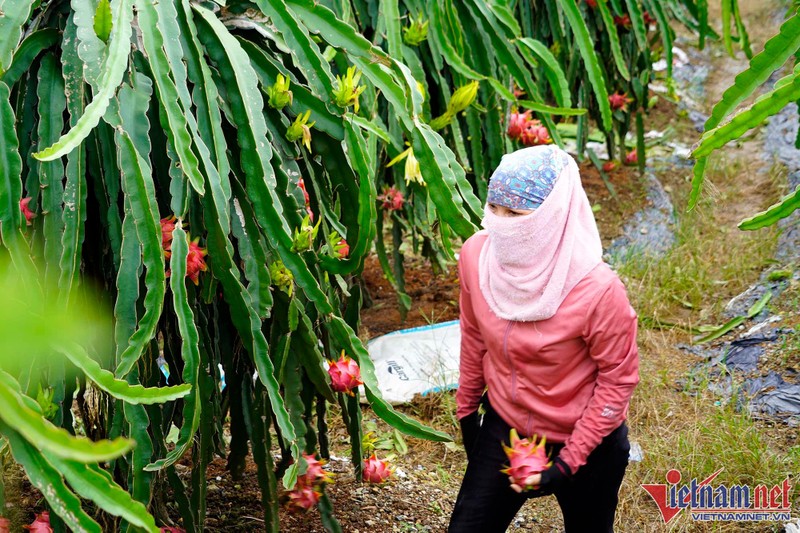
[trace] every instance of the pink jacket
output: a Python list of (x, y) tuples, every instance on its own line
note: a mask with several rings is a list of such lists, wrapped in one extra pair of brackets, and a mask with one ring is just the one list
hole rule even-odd
[(459, 257), (461, 350), (459, 387), (457, 391), (457, 415), (459, 419), (475, 411), (486, 387), (492, 406), (502, 418), (521, 434), (546, 436), (548, 441), (565, 443), (559, 457), (575, 472), (585, 463), (589, 454), (602, 440), (625, 420), (631, 395), (638, 381), (637, 321), (623, 285), (615, 273), (604, 262), (598, 265), (575, 286), (552, 317), (538, 322), (518, 322), (501, 319), (492, 312), (480, 290), (478, 271), (478, 258), (486, 237), (486, 232), (478, 232), (464, 243)]

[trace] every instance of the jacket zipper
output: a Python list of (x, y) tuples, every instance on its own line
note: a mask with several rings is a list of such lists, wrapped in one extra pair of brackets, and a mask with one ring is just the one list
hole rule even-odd
[(507, 360), (511, 373), (511, 383), (512, 401), (516, 404), (516, 372), (513, 364), (508, 353), (508, 339), (510, 331), (514, 323), (513, 321), (509, 321), (509, 322), (504, 335), (503, 346), (503, 352)]

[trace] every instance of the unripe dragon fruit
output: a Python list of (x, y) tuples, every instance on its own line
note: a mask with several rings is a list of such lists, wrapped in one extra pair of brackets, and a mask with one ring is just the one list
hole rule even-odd
[(609, 103), (612, 110), (620, 110), (627, 113), (627, 104), (633, 102), (633, 99), (628, 97), (627, 93), (616, 92), (608, 96)]
[(30, 531), (34, 533), (52, 533), (53, 530), (50, 524), (49, 515), (49, 511), (44, 511), (36, 516), (36, 519), (31, 524), (23, 526), (23, 528)]
[(363, 383), (361, 376), (359, 367), (355, 361), (345, 355), (343, 349), (339, 361), (329, 361), (330, 365), (328, 370), (331, 380), (331, 386), (335, 392), (341, 392), (353, 396), (352, 390)]
[(542, 437), (537, 443), (536, 437), (520, 439), (516, 430), (512, 428), (510, 434), (510, 447), (503, 445), (504, 450), (510, 461), (510, 465), (501, 471), (509, 476), (512, 489), (520, 491), (539, 488), (531, 484), (531, 477), (550, 467), (552, 463), (548, 458), (545, 450), (546, 438)]
[(391, 477), (393, 470), (389, 465), (388, 461), (378, 459), (374, 453), (363, 463), (362, 476), (363, 480), (372, 483), (383, 483)]

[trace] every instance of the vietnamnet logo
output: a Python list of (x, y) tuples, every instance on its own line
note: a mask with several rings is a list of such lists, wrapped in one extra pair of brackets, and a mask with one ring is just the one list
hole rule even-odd
[(667, 484), (641, 484), (658, 506), (665, 524), (669, 522), (686, 508), (691, 514), (691, 518), (696, 521), (789, 521), (791, 517), (790, 498), (791, 486), (787, 477), (781, 484), (770, 487), (762, 484), (752, 488), (747, 485), (737, 485), (727, 486), (723, 484), (711, 485), (713, 481), (723, 469), (717, 471), (700, 481), (693, 477), (690, 482), (679, 485), (682, 477), (678, 470), (672, 469), (666, 474)]

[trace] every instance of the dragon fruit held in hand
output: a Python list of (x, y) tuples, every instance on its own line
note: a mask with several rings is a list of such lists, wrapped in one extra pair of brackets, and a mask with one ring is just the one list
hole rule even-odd
[(346, 356), (343, 349), (339, 360), (335, 361), (330, 361), (330, 366), (328, 370), (331, 380), (331, 386), (334, 391), (339, 392), (343, 392), (352, 396), (353, 394), (352, 390), (363, 383), (358, 364), (352, 359)]
[(511, 484), (511, 488), (518, 492), (538, 488), (531, 483), (531, 477), (540, 473), (551, 466), (552, 462), (548, 458), (545, 448), (546, 438), (542, 437), (537, 443), (536, 437), (520, 439), (516, 430), (512, 428), (510, 434), (510, 447), (503, 445), (504, 450), (510, 461), (510, 466), (500, 471), (508, 474)]
[(37, 533), (52, 533), (53, 530), (50, 524), (49, 515), (49, 511), (44, 511), (37, 515), (35, 520), (31, 524), (23, 526), (23, 528), (32, 532)]
[(389, 479), (393, 472), (393, 470), (389, 465), (388, 461), (378, 459), (374, 453), (363, 464), (362, 476), (363, 480), (373, 483), (382, 483)]

